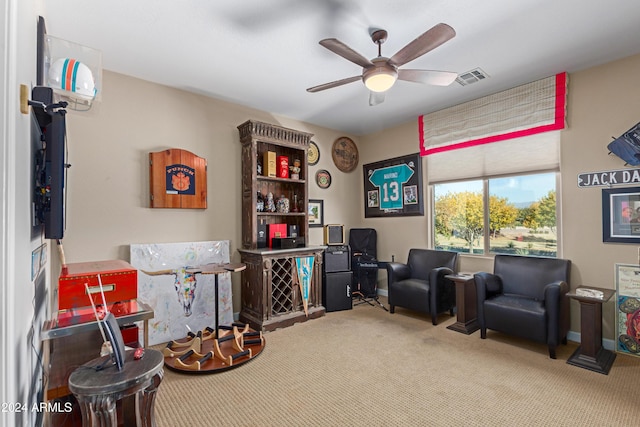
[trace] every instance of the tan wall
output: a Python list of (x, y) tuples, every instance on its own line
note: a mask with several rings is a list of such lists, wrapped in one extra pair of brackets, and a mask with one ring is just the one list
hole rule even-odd
[[(569, 75), (568, 128), (563, 131), (561, 149), (562, 235), (563, 257), (573, 261), (571, 287), (585, 285), (615, 289), (614, 268), (616, 263), (638, 263), (638, 245), (602, 243), (601, 188), (577, 188), (577, 175), (581, 173), (624, 168), (624, 161), (608, 153), (606, 146), (613, 136), (618, 136), (640, 120), (640, 88), (636, 82), (636, 75), (640, 67), (640, 55)], [(398, 260), (406, 259), (409, 248), (429, 246), (427, 216), (398, 219), (363, 219), (363, 226), (377, 228), (379, 237), (379, 259), (389, 259), (393, 253)], [(362, 138), (363, 153), (360, 158), (365, 162), (376, 161), (418, 151), (417, 119), (395, 128)], [(493, 263), (490, 257), (461, 256), (460, 267), (462, 271), (491, 271)], [(615, 334), (614, 316), (615, 308), (613, 299), (603, 307), (603, 336), (611, 340)], [(580, 331), (579, 305), (573, 301), (571, 331)], [(380, 274), (380, 287), (386, 287), (385, 277)]]
[[(602, 188), (577, 188), (577, 177), (578, 173), (622, 169), (625, 162), (613, 155), (609, 155), (606, 146), (613, 136), (618, 136), (640, 120), (640, 89), (635, 78), (640, 67), (640, 56), (634, 56), (571, 75), (569, 81), (569, 128), (562, 134), (562, 192), (563, 236), (564, 256), (573, 261), (572, 286), (587, 285), (615, 289), (614, 270), (616, 263), (638, 264), (638, 244), (602, 243), (602, 211), (601, 200)], [(615, 335), (614, 315), (615, 307), (613, 300), (605, 305), (603, 317), (603, 333), (608, 339)], [(579, 330), (579, 306), (574, 302), (572, 306), (572, 330)]]
[[(68, 262), (118, 258), (128, 259), (130, 243), (168, 242), (230, 239), (232, 259), (238, 260), (237, 245), (240, 240), (240, 148), (236, 126), (248, 119), (261, 120), (313, 133), (321, 153), (320, 162), (309, 170), (328, 169), (333, 177), (332, 187), (324, 190), (309, 182), (309, 198), (324, 199), (325, 223), (343, 223), (347, 227), (372, 227), (378, 231), (378, 259), (406, 259), (410, 247), (429, 247), (428, 217), (380, 218), (364, 219), (362, 164), (418, 152), (417, 120), (381, 132), (354, 139), (359, 146), (360, 164), (356, 170), (345, 175), (332, 164), (330, 146), (342, 133), (260, 111), (158, 85), (107, 71), (104, 75), (103, 102), (88, 113), (71, 112), (68, 117), (69, 160), (72, 165), (68, 178), (68, 220), (64, 244)], [(601, 243), (601, 188), (579, 189), (576, 185), (577, 173), (621, 168), (624, 162), (607, 154), (606, 146), (611, 136), (620, 134), (639, 120), (640, 89), (634, 83), (634, 73), (640, 66), (640, 55), (569, 75), (568, 129), (562, 135), (562, 174), (563, 256), (573, 261), (572, 286), (587, 285), (614, 288), (614, 263), (637, 263), (637, 245)], [(208, 160), (209, 209), (204, 210), (148, 209), (148, 153), (166, 148), (186, 149)], [(467, 271), (492, 270), (492, 258), (463, 256), (459, 269)], [(614, 336), (613, 302), (605, 305), (604, 336), (610, 339)], [(572, 331), (579, 331), (579, 309), (572, 302)], [(310, 229), (310, 244), (322, 244), (321, 229)], [(239, 278), (234, 277), (234, 312), (239, 311)], [(386, 288), (386, 273), (380, 272), (380, 287)]]
[[(333, 183), (329, 189), (321, 189), (313, 182), (309, 182), (309, 197), (325, 200), (325, 222), (343, 223), (350, 227), (357, 221), (357, 212), (350, 213), (348, 201), (358, 199), (358, 172), (340, 173), (333, 164), (330, 153), (331, 145), (342, 133), (229, 103), (105, 71), (102, 102), (87, 112), (71, 112), (67, 115), (69, 162), (73, 165), (68, 171), (67, 228), (63, 242), (67, 263), (109, 259), (129, 259), (129, 245), (133, 243), (157, 243), (212, 240), (230, 240), (230, 252), (233, 261), (239, 261), (238, 246), (241, 240), (240, 163), (241, 146), (239, 142), (237, 126), (250, 118), (313, 133), (321, 152), (320, 162), (308, 170), (312, 173), (321, 168), (328, 169), (333, 174)], [(149, 178), (148, 153), (169, 148), (182, 148), (208, 160), (208, 210), (179, 209), (149, 209)], [(234, 296), (234, 312), (239, 312), (239, 275), (233, 275)], [(310, 229), (310, 244), (322, 244), (322, 229)]]

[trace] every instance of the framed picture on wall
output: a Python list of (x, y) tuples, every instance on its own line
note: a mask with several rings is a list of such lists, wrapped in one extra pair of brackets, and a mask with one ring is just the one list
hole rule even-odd
[(424, 214), (424, 207), (422, 183), (421, 160), (419, 153), (414, 154), (363, 165), (363, 171), (365, 203), (365, 217), (419, 216)]
[(603, 242), (633, 243), (636, 244), (640, 243), (640, 187), (632, 187), (628, 188), (602, 189), (602, 216)]
[(315, 199), (310, 199), (308, 205), (308, 223), (310, 228), (317, 227), (323, 227), (324, 223), (323, 200)]

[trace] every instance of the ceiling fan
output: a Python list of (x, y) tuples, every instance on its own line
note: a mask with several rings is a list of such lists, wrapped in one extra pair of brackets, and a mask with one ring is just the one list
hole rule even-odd
[(447, 24), (439, 23), (408, 44), (390, 58), (381, 56), (381, 46), (387, 39), (387, 31), (380, 29), (373, 29), (370, 34), (373, 42), (378, 45), (378, 57), (369, 60), (342, 42), (334, 38), (322, 39), (319, 44), (340, 56), (354, 63), (363, 67), (362, 74), (308, 88), (307, 92), (317, 92), (347, 84), (361, 79), (370, 91), (369, 105), (377, 105), (384, 101), (386, 91), (391, 88), (397, 79), (419, 83), (446, 86), (452, 83), (458, 77), (456, 72), (413, 69), (400, 69), (401, 66), (425, 54), (453, 38), (456, 34), (454, 29)]

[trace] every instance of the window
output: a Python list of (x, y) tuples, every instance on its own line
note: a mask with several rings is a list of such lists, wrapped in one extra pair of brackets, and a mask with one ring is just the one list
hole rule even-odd
[(557, 257), (557, 233), (556, 172), (534, 174), (441, 183), (432, 185), (433, 202), (433, 225), (434, 245), (436, 249), (456, 251), (460, 253), (479, 254), (496, 253), (546, 256)]

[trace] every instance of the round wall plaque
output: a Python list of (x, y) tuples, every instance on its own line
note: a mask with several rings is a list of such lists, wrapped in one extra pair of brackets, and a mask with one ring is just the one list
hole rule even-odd
[(311, 141), (308, 149), (307, 156), (308, 165), (312, 166), (318, 163), (320, 156), (320, 152), (318, 146), (312, 141)]
[(329, 188), (331, 184), (331, 176), (329, 172), (329, 171), (322, 169), (317, 171), (315, 175), (316, 179), (316, 182), (319, 187), (323, 189)]
[(340, 171), (345, 172), (350, 172), (355, 169), (358, 164), (359, 158), (357, 146), (349, 137), (340, 137), (333, 143), (332, 150), (332, 154), (333, 162)]

